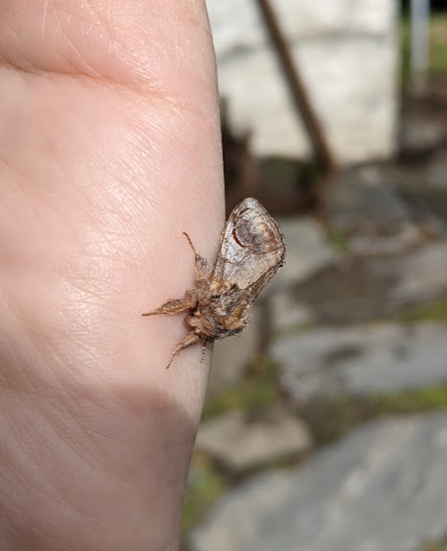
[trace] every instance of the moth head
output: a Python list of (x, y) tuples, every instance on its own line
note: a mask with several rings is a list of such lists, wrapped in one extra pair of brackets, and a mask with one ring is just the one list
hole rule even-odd
[(186, 318), (186, 323), (192, 328), (196, 328), (200, 325), (201, 321), (202, 315), (200, 311), (193, 311), (193, 312), (189, 314)]
[(206, 312), (203, 312), (202, 309), (196, 307), (196, 308), (192, 310), (185, 320), (187, 325), (192, 328), (195, 333), (200, 335), (206, 330), (207, 322), (206, 316)]
[(211, 337), (214, 333), (215, 326), (215, 322), (214, 317), (210, 309), (205, 306), (204, 308), (197, 308), (190, 312), (190, 313), (186, 318), (186, 324), (198, 335), (202, 338), (207, 338)]

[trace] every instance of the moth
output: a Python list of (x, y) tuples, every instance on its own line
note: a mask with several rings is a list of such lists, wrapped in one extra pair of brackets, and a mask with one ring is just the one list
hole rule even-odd
[(188, 234), (183, 232), (195, 256), (195, 285), (184, 293), (183, 298), (169, 300), (154, 311), (142, 314), (143, 317), (162, 314), (171, 315), (188, 312), (184, 322), (191, 331), (172, 351), (167, 366), (169, 368), (175, 356), (182, 350), (200, 341), (203, 342), (201, 360), (203, 362), (207, 343), (235, 335), (241, 332), (247, 323), (247, 312), (248, 308), (283, 264), (286, 251), (282, 232), (276, 222), (256, 199), (247, 198), (234, 208), (221, 235), (218, 255), (213, 269), (207, 260), (198, 254)]

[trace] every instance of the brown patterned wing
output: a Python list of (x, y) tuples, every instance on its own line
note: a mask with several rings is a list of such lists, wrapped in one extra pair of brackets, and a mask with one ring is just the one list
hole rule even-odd
[(211, 279), (211, 289), (213, 294), (222, 294), (234, 286), (247, 293), (247, 303), (252, 302), (283, 264), (285, 256), (285, 248), (283, 235), (278, 225), (265, 209), (256, 199), (247, 198), (236, 207), (230, 215), (225, 228), (221, 236), (220, 249)]

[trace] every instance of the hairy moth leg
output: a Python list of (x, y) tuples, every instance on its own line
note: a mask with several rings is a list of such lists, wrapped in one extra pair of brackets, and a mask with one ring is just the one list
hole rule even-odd
[(182, 350), (198, 342), (199, 338), (195, 333), (191, 332), (181, 341), (180, 341), (171, 354), (170, 358), (166, 367), (167, 370), (170, 366), (175, 356)]
[(195, 307), (196, 303), (195, 298), (188, 293), (186, 293), (183, 299), (176, 299), (170, 300), (155, 310), (151, 312), (140, 314), (143, 316), (149, 316), (163, 314), (170, 315), (174, 315), (191, 309)]
[(201, 363), (203, 363), (205, 358), (206, 350), (206, 346), (208, 341), (204, 339), (201, 354)]

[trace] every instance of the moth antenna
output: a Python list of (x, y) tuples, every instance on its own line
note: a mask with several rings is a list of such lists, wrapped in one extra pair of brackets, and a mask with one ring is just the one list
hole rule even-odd
[(200, 256), (197, 252), (193, 244), (191, 239), (187, 233), (186, 232), (182, 232), (184, 236), (185, 236), (188, 241), (188, 242), (196, 257), (199, 256)]

